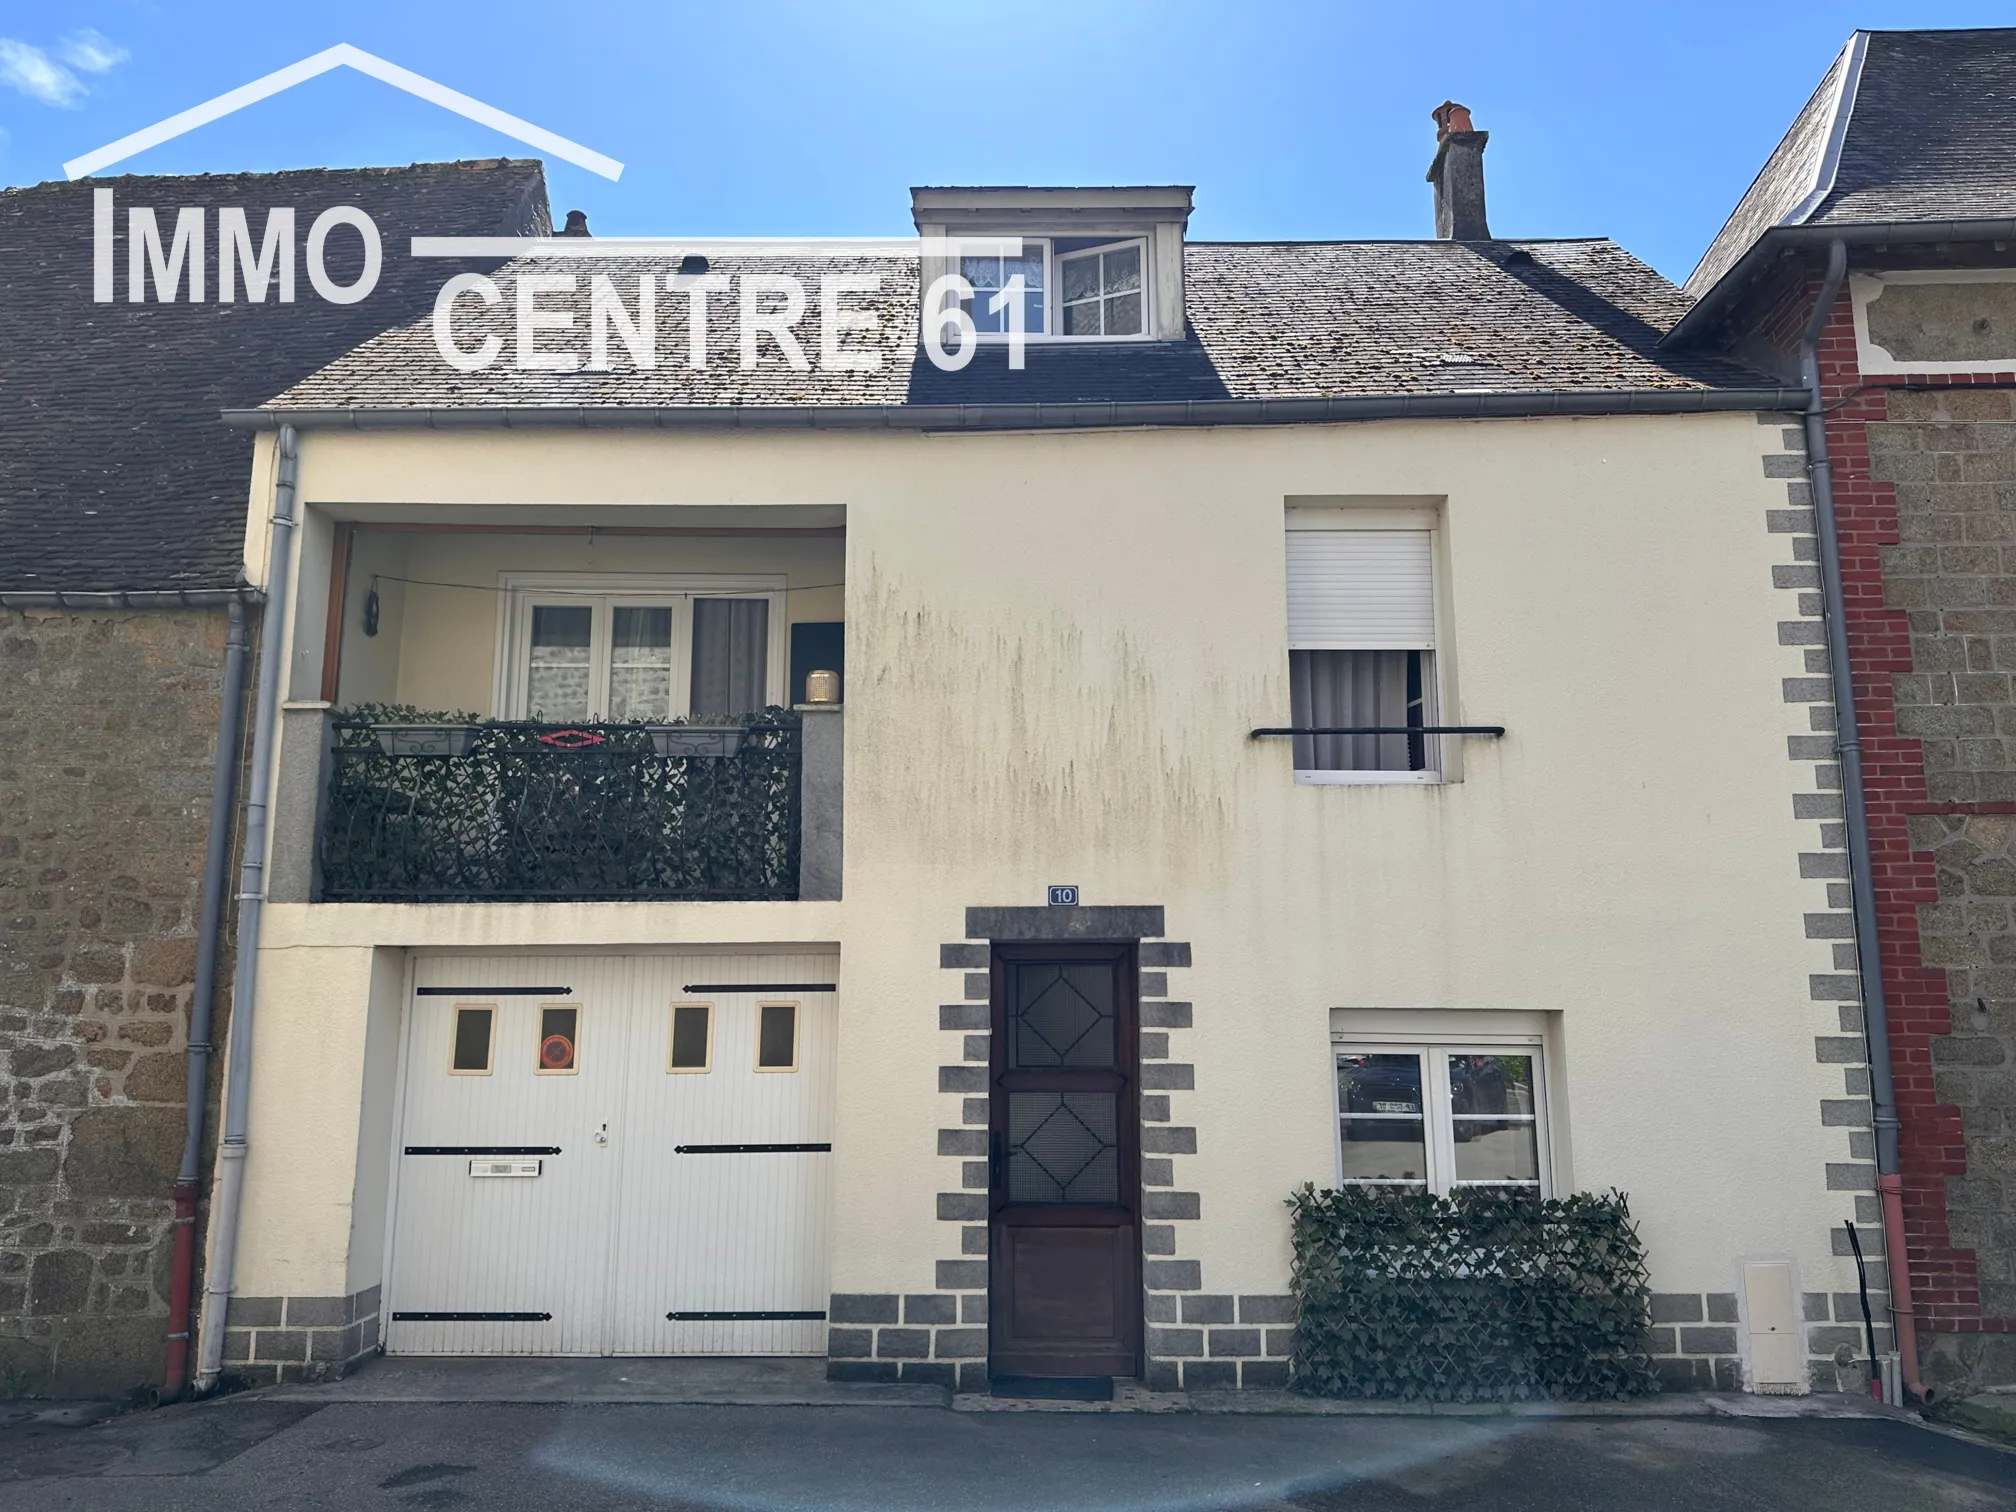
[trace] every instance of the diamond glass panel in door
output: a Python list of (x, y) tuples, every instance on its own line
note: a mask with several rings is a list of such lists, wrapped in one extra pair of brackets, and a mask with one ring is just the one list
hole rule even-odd
[(533, 607), (527, 705), (527, 718), (552, 722), (582, 721), (590, 715), (590, 674), (593, 609), (586, 605), (550, 605)]
[(1004, 333), (1011, 330), (1011, 313), (1005, 301), (998, 312), (991, 307), (994, 300), (1017, 275), (1023, 280), (1023, 332), (1030, 334), (1044, 333), (1044, 257), (1041, 243), (1032, 248), (1026, 246), (1021, 256), (991, 256), (961, 257), (961, 274), (973, 286), (974, 296), (967, 307), (977, 332)]
[(1106, 963), (1028, 965), (1016, 968), (1009, 1018), (1008, 1068), (1016, 1070), (1060, 1068), (1111, 1068), (1117, 1064), (1113, 969)]
[(672, 610), (668, 607), (618, 606), (613, 611), (608, 718), (614, 721), (664, 721), (672, 715)]
[(1449, 1058), (1455, 1185), (1484, 1184), (1539, 1188), (1539, 1163), (1533, 1057), (1529, 1055), (1459, 1054)]
[(1112, 1204), (1120, 1199), (1115, 1094), (1108, 1092), (1009, 1092), (1007, 1198), (1013, 1203)]
[(1064, 335), (1140, 335), (1143, 330), (1142, 277), (1142, 249), (1137, 245), (1091, 253), (1062, 259), (1060, 271)]
[(763, 708), (767, 702), (768, 638), (768, 601), (763, 599), (699, 598), (694, 601), (690, 714), (694, 719), (734, 718)]
[(1422, 1058), (1414, 1054), (1343, 1053), (1337, 1057), (1342, 1177), (1344, 1181), (1425, 1185), (1427, 1169), (1423, 1114)]

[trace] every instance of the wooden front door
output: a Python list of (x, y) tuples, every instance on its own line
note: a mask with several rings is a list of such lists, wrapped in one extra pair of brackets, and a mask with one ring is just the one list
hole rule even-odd
[(994, 1376), (1105, 1377), (1138, 1374), (1141, 1342), (1136, 974), (1133, 946), (997, 946), (992, 963), (990, 1373)]

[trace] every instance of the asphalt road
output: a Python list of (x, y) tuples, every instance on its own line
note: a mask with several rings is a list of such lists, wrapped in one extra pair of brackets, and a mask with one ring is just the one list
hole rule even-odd
[(1579, 1512), (1815, 1508), (1841, 1512), (2016, 1508), (2016, 1456), (1890, 1420), (1654, 1418), (1536, 1420), (1009, 1413), (972, 1414), (932, 1408), (456, 1405), (227, 1401), (124, 1417), (87, 1429), (24, 1423), (0, 1430), (0, 1511), (225, 1512), (272, 1508), (517, 1512), (521, 1509), (732, 1509), (736, 1512), (1133, 1512), (1249, 1508), (1274, 1512), (1379, 1509)]

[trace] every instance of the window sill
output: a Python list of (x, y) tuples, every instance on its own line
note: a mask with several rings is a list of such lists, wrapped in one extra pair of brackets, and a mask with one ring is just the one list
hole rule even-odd
[(1298, 770), (1293, 774), (1297, 785), (1332, 786), (1437, 785), (1444, 781), (1442, 774), (1434, 771), (1368, 771)]

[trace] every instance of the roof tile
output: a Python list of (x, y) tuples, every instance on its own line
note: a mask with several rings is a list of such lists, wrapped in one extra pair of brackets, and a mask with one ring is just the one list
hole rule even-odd
[[(518, 260), (495, 274), (506, 297), (490, 308), (465, 299), (457, 309), (456, 339), (468, 350), (495, 334), (500, 356), (482, 372), (459, 373), (440, 360), (429, 318), (383, 333), (277, 397), (274, 407), (398, 409), (904, 405), (1180, 401), (1476, 392), (1594, 392), (1758, 386), (1759, 376), (1723, 359), (1659, 352), (1657, 339), (1686, 306), (1677, 289), (1608, 240), (1524, 242), (1192, 243), (1185, 249), (1189, 339), (1149, 342), (1029, 343), (1025, 370), (1011, 371), (1002, 346), (985, 346), (964, 370), (945, 373), (917, 354), (918, 278), (914, 260), (716, 257), (713, 273), (794, 273), (815, 289), (822, 273), (879, 274), (882, 291), (852, 304), (881, 318), (876, 334), (848, 337), (848, 346), (880, 354), (877, 372), (824, 371), (820, 362), (819, 300), (812, 296), (797, 331), (811, 371), (795, 371), (766, 336), (751, 368), (740, 365), (736, 302), (720, 293), (708, 298), (707, 365), (688, 365), (689, 296), (681, 289), (658, 298), (656, 367), (641, 371), (612, 338), (609, 371), (562, 373), (521, 369), (514, 360), (515, 280), (520, 273), (575, 271), (573, 351), (585, 350), (589, 279), (607, 276), (634, 314), (639, 274), (668, 271), (673, 259)], [(544, 293), (541, 308), (570, 309), (570, 295)], [(570, 350), (564, 335), (542, 339), (553, 350)]]
[[(2016, 217), (2016, 29), (1869, 31), (1859, 75), (1843, 85), (1857, 42), (1851, 37), (1687, 281), (1687, 293), (1696, 300), (1706, 295), (1771, 229), (1787, 225), (1882, 225)], [(1824, 148), (1839, 124), (1840, 152), (1830, 180)]]
[[(256, 405), (383, 329), (424, 310), (453, 265), (416, 263), (405, 254), (410, 234), (535, 234), (548, 229), (543, 169), (538, 161), (495, 161), (193, 177), (113, 177), (0, 191), (0, 590), (153, 590), (227, 587), (239, 580), (251, 441), (219, 423), (220, 408)], [(355, 305), (328, 304), (302, 281), (293, 303), (216, 303), (216, 208), (242, 206), (257, 236), (267, 207), (293, 205), (301, 239), (321, 210), (340, 203), (363, 207), (381, 229), (385, 266), (376, 293)], [(112, 187), (118, 208), (153, 205), (167, 234), (175, 206), (205, 206), (210, 249), (208, 304), (125, 303), (125, 214), (118, 214), (117, 303), (93, 303), (93, 189)], [(341, 264), (360, 245), (350, 232), (330, 237), (326, 265), (339, 282), (355, 276)]]

